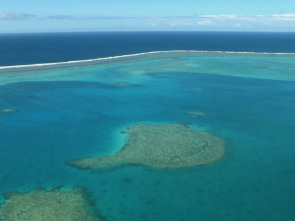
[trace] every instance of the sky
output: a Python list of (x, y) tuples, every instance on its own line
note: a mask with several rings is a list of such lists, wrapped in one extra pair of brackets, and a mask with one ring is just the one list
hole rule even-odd
[(84, 0), (25, 0), (0, 0), (0, 33), (52, 32), (109, 31), (272, 31), (295, 32), (295, 0), (182, 0)]

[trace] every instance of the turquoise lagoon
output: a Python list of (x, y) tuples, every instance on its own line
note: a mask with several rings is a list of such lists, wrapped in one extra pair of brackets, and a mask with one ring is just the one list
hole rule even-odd
[[(45, 65), (17, 66), (0, 69), (0, 200), (5, 201), (5, 192), (32, 191), (41, 188), (50, 189), (61, 186), (65, 189), (70, 189), (80, 186), (88, 189), (95, 203), (95, 207), (110, 221), (163, 220), (179, 221), (185, 220), (280, 221), (295, 220), (295, 135), (295, 54), (285, 54), (178, 51), (177, 51), (138, 54), (113, 58)], [(126, 135), (119, 133), (127, 127), (138, 123), (143, 124), (188, 123), (191, 128), (207, 131), (223, 138), (226, 143), (224, 157), (213, 163), (201, 166), (181, 169), (154, 169), (138, 166), (126, 166), (117, 169), (97, 172), (82, 170), (69, 166), (66, 162), (73, 159), (114, 154), (128, 142)], [(187, 112), (203, 112), (203, 116), (192, 115)]]

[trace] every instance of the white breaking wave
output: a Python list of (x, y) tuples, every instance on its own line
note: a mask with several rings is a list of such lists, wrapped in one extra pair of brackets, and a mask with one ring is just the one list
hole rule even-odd
[(7, 69), (17, 69), (24, 68), (37, 67), (50, 66), (59, 65), (76, 64), (90, 62), (94, 62), (106, 60), (113, 60), (123, 58), (133, 57), (147, 55), (153, 54), (168, 53), (214, 53), (235, 54), (251, 54), (272, 55), (295, 55), (295, 53), (281, 53), (261, 52), (245, 52), (225, 51), (216, 51), (196, 50), (170, 50), (168, 51), (155, 51), (139, 53), (123, 55), (107, 57), (91, 59), (81, 60), (67, 61), (63, 62), (47, 63), (32, 64), (24, 65), (3, 66), (0, 66), (0, 70)]

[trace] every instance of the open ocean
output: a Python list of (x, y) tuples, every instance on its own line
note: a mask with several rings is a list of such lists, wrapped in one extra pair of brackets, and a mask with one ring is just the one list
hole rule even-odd
[[(288, 221), (295, 220), (295, 68), (295, 33), (168, 32), (107, 32), (99, 33), (0, 34), (0, 66), (13, 66), (6, 68), (0, 67), (0, 221), (16, 220), (5, 213), (5, 207), (9, 202), (9, 193), (25, 193), (39, 191), (41, 187), (46, 190), (70, 191), (78, 187), (86, 188), (91, 204), (91, 211), (108, 221), (191, 221)], [(190, 130), (205, 131), (222, 139), (225, 144), (225, 155), (214, 162), (194, 167), (162, 169), (139, 164), (130, 164), (104, 170), (81, 169), (69, 164), (70, 160), (97, 157), (117, 154), (131, 139), (121, 132), (135, 125), (164, 125), (172, 124), (186, 124)], [(33, 64), (55, 63), (50, 65), (33, 65)]]
[(224, 32), (102, 32), (100, 33), (52, 33), (30, 34), (0, 34), (0, 66), (26, 64), (46, 63), (67, 61), (74, 60), (81, 60), (130, 54), (153, 51), (182, 50), (199, 50), (222, 51), (253, 52), (278, 52), (295, 53), (295, 33), (286, 33)]

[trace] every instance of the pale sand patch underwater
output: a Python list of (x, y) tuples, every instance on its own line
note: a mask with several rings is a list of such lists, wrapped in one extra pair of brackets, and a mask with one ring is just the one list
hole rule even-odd
[(234, 52), (230, 53), (226, 52), (188, 52), (179, 53), (171, 52), (168, 58), (167, 54), (159, 56), (153, 58), (156, 62), (152, 64), (146, 63), (142, 63), (139, 65), (133, 65), (125, 66), (122, 70), (127, 73), (138, 72), (142, 74), (163, 73), (194, 73), (209, 74), (227, 76), (250, 78), (261, 79), (278, 80), (295, 81), (294, 69), (295, 54), (253, 53), (244, 53)]
[(16, 109), (11, 108), (8, 108), (4, 109), (0, 109), (0, 114), (4, 114), (16, 112), (18, 110)]
[(134, 125), (121, 132), (129, 134), (128, 142), (123, 149), (113, 156), (105, 156), (94, 158), (77, 159), (67, 162), (71, 165), (83, 169), (90, 169), (94, 170), (109, 169), (128, 164), (143, 165), (155, 168), (181, 168), (201, 165), (213, 162), (221, 158), (224, 154), (224, 140), (205, 131), (198, 131), (188, 128), (187, 125), (181, 124), (171, 124), (155, 125), (144, 124), (140, 125)]
[(202, 116), (206, 116), (206, 113), (199, 111), (190, 111), (185, 113), (189, 115), (200, 116), (201, 117)]
[(8, 200), (4, 204), (0, 210), (0, 221), (62, 221), (102, 221), (103, 219), (95, 215), (89, 209), (90, 204), (85, 196), (86, 195), (84, 189), (78, 188), (71, 191), (64, 191), (52, 190), (50, 191), (40, 190), (32, 192), (18, 193), (8, 193), (7, 196)]
[(202, 91), (204, 89), (200, 88), (193, 88), (190, 90), (195, 91)]

